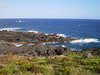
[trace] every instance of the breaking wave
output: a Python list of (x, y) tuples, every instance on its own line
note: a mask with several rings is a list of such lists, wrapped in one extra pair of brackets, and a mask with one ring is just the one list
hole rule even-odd
[(100, 42), (98, 39), (94, 38), (86, 38), (88, 39), (83, 39), (71, 41), (71, 43), (87, 43), (96, 42), (94, 43)]
[(20, 28), (0, 28), (0, 31), (6, 30), (9, 31), (15, 31), (19, 29), (22, 29)]
[(67, 47), (65, 45), (61, 45), (63, 47)]
[(30, 32), (38, 33), (38, 31), (32, 30), (27, 31)]
[(15, 43), (12, 45), (16, 45), (14, 46), (19, 47), (23, 45), (24, 44), (15, 44)]
[[(58, 37), (63, 37), (66, 38), (66, 35), (65, 34), (57, 34)], [(39, 33), (39, 31), (35, 31), (35, 30), (29, 30), (28, 32), (34, 32), (34, 33)], [(45, 35), (48, 35), (47, 33), (44, 33)], [(51, 34), (53, 34), (51, 33)], [(50, 34), (50, 33), (49, 33)]]
[(64, 37), (65, 39), (66, 35), (64, 34), (57, 34), (58, 37)]

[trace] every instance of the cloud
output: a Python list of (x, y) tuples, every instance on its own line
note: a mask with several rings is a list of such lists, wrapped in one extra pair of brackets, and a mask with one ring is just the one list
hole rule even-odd
[(0, 3), (0, 7), (3, 8), (8, 6), (8, 4), (6, 3)]

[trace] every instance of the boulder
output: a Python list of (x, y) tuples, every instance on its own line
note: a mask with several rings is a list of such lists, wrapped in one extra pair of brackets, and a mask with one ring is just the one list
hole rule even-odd
[(87, 56), (87, 58), (93, 58), (92, 54), (90, 53), (88, 53)]

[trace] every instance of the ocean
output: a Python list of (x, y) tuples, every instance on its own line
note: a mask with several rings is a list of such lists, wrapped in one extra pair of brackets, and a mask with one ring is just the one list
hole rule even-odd
[[(49, 44), (47, 45), (58, 46), (64, 46), (69, 47), (73, 50), (80, 50), (89, 48), (94, 47), (100, 47), (100, 20), (88, 19), (0, 19), (0, 31), (5, 30), (20, 31), (24, 31), (22, 32), (28, 31), (39, 32), (47, 34), (51, 34), (56, 33), (61, 35), (62, 36), (66, 37), (81, 38), (81, 40), (73, 41), (69, 43), (63, 43)], [(85, 38), (91, 38), (89, 39), (83, 39)], [(20, 20), (21, 20), (21, 22), (17, 22)]]

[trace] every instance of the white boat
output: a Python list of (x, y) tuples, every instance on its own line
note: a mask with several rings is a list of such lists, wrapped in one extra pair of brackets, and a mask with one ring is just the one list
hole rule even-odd
[(20, 19), (19, 21), (15, 21), (18, 22), (22, 22)]

